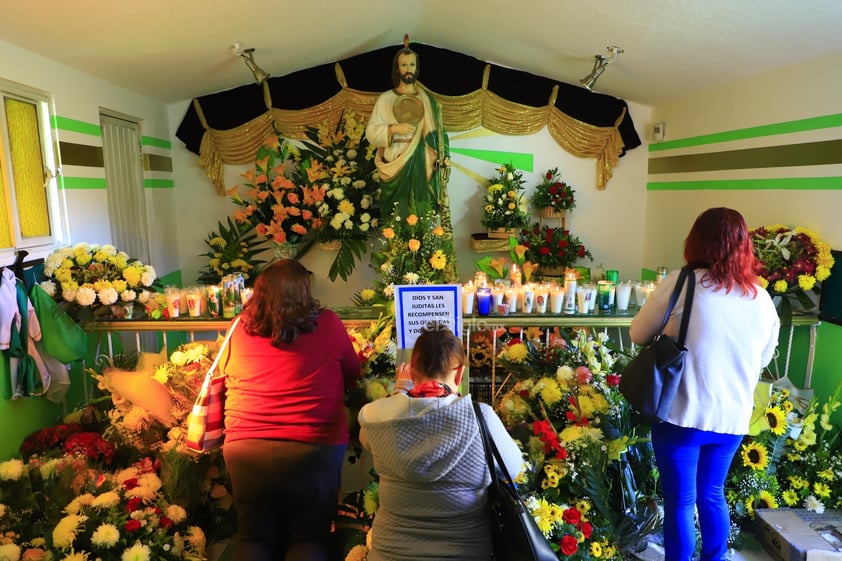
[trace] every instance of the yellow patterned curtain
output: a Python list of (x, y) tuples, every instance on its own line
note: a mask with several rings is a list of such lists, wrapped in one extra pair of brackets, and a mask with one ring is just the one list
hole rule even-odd
[[(563, 149), (579, 157), (595, 158), (597, 167), (597, 189), (605, 189), (622, 152), (624, 144), (618, 128), (625, 115), (625, 108), (612, 127), (599, 127), (582, 122), (563, 113), (554, 107), (558, 87), (554, 88), (547, 105), (543, 107), (533, 107), (506, 100), (487, 89), (490, 64), (484, 70), (482, 88), (462, 96), (447, 96), (428, 90), (441, 106), (445, 128), (450, 132), (471, 130), (480, 126), (504, 135), (525, 135), (537, 132), (546, 126), (554, 139)], [(340, 63), (335, 64), (337, 79), (343, 89), (324, 103), (302, 110), (284, 110), (272, 108), (268, 84), (263, 85), (267, 112), (236, 128), (218, 131), (207, 126), (198, 98), (192, 101), (205, 131), (200, 148), (199, 163), (204, 168), (219, 195), (225, 195), (224, 172), (224, 164), (243, 164), (252, 161), (261, 142), (276, 129), (285, 138), (304, 139), (306, 126), (315, 126), (322, 122), (337, 123), (345, 111), (352, 110), (358, 114), (369, 115), (381, 92), (365, 92), (348, 88)]]

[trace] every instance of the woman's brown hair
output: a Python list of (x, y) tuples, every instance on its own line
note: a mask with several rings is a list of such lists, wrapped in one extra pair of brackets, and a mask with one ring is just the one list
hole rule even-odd
[(243, 319), (245, 330), (249, 335), (270, 338), (273, 346), (280, 348), (286, 343), (292, 343), (300, 333), (315, 332), (317, 325), (317, 320), (321, 312), (320, 302), (312, 297), (310, 286), (312, 273), (295, 259), (286, 259), (274, 262), (264, 269), (256, 278), (253, 294), (244, 306)]
[(426, 377), (433, 379), (443, 379), (453, 368), (463, 365), (465, 361), (465, 353), (461, 340), (453, 334), (447, 326), (435, 324), (426, 328), (417, 339), (413, 348), (412, 359), (413, 368)]

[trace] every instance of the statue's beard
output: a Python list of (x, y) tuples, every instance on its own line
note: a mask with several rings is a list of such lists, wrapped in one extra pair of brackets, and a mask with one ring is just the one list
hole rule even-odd
[(416, 77), (414, 73), (409, 72), (402, 75), (401, 76), (401, 81), (406, 84), (414, 84), (416, 80)]

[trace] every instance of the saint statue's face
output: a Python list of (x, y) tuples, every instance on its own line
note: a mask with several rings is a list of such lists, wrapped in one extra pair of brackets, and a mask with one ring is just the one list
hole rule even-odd
[(402, 82), (406, 84), (411, 84), (415, 83), (417, 75), (417, 58), (415, 54), (402, 54), (398, 56), (397, 67), (398, 73)]

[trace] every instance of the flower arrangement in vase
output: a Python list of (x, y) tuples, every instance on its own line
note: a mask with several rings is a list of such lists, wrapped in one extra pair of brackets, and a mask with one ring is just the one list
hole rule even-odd
[(392, 301), (394, 293), (394, 285), (413, 284), (443, 284), (457, 281), (452, 276), (452, 262), (454, 254), (452, 235), (447, 233), (440, 223), (438, 215), (430, 209), (420, 214), (410, 214), (404, 217), (394, 214), (381, 230), (381, 249), (371, 254), (371, 267), (381, 274), (381, 279), (375, 282), (373, 288), (361, 290), (354, 298), (356, 304), (361, 305), (383, 304)]
[(586, 258), (592, 260), (592, 254), (578, 238), (562, 227), (552, 227), (535, 223), (529, 228), (521, 231), (519, 241), (526, 249), (526, 259), (540, 266), (546, 275), (548, 269), (553, 275), (572, 266), (577, 260)]
[(235, 224), (229, 216), (226, 225), (219, 221), (217, 231), (211, 231), (205, 240), (209, 251), (201, 255), (208, 258), (208, 264), (199, 271), (198, 282), (202, 284), (211, 285), (219, 284), (223, 276), (234, 273), (241, 273), (248, 284), (266, 261), (257, 259), (257, 255), (266, 249), (264, 240), (259, 239), (256, 230), (250, 222)]
[(749, 233), (753, 246), (755, 255), (761, 264), (760, 283), (773, 296), (780, 296), (779, 313), (791, 312), (793, 300), (799, 304), (803, 310), (809, 310), (816, 306), (806, 292), (819, 293), (819, 283), (829, 277), (834, 261), (829, 244), (821, 240), (814, 232), (802, 227), (791, 228), (783, 225), (769, 225), (752, 229)]
[(39, 284), (51, 296), (67, 307), (68, 312), (78, 323), (83, 324), (95, 316), (111, 313), (113, 305), (143, 303), (149, 299), (149, 292), (158, 289), (155, 268), (130, 257), (111, 244), (99, 245), (82, 242), (70, 247), (57, 249), (46, 258), (43, 272), (47, 280)]
[(372, 233), (377, 231), (380, 214), (378, 206), (378, 186), (374, 178), (374, 167), (373, 150), (364, 136), (366, 119), (351, 111), (347, 111), (333, 129), (324, 121), (318, 128), (308, 127), (306, 134), (309, 140), (301, 154), (301, 169), (302, 179), (311, 189), (312, 201), (317, 211), (321, 226), (314, 230), (315, 239), (320, 243), (328, 246), (336, 243), (338, 251), (327, 274), (332, 281), (339, 277), (346, 281), (355, 268), (356, 262), (365, 252), (367, 242)]
[(607, 334), (580, 329), (557, 328), (548, 333), (534, 327), (499, 342), (498, 369), (511, 374), (512, 381), (497, 402), (496, 410), (512, 436), (521, 443), (526, 456), (525, 470), (517, 477), (518, 488), (540, 528), (553, 544), (557, 544), (561, 559), (621, 559), (624, 552), (635, 549), (647, 533), (657, 529), (658, 509), (650, 506), (650, 502), (657, 494), (657, 479), (651, 470), (652, 454), (645, 427), (632, 424), (631, 410), (619, 391), (620, 373), (624, 366), (624, 356), (613, 350)]
[(521, 173), (510, 164), (504, 164), (497, 169), (498, 175), (488, 180), (489, 184), (484, 197), (485, 203), (483, 210), (482, 224), (487, 228), (489, 237), (499, 237), (506, 238), (517, 235), (517, 231), (529, 224), (529, 216), (527, 210), (527, 200), (524, 193), (524, 180)]
[(319, 228), (322, 222), (315, 208), (325, 194), (320, 189), (300, 184), (295, 158), (296, 150), (288, 141), (273, 135), (266, 139), (257, 152), (254, 168), (242, 174), (244, 193), (237, 184), (226, 192), (238, 208), (232, 215), (237, 224), (251, 224), (260, 238), (273, 242), (283, 256), (295, 256), (295, 251), (284, 253), (284, 249), (299, 244), (315, 229)]
[(572, 210), (575, 206), (575, 190), (560, 178), (560, 174), (557, 168), (553, 168), (544, 173), (544, 179), (541, 183), (537, 185), (532, 197), (531, 201), (536, 208), (540, 210), (542, 217), (547, 218), (563, 218), (567, 210)]

